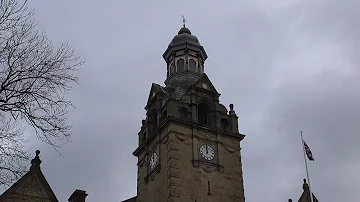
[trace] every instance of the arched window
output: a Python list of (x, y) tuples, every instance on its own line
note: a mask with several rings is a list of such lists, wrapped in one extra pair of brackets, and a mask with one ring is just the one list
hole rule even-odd
[(198, 64), (198, 72), (201, 73), (202, 73), (201, 68), (200, 64), (199, 66)]
[(185, 70), (185, 64), (184, 59), (179, 59), (177, 62), (177, 70), (178, 72), (181, 71)]
[(208, 105), (204, 103), (202, 103), (198, 105), (198, 118), (199, 124), (204, 125), (209, 125), (210, 111), (210, 109)]
[(189, 61), (189, 70), (192, 71), (196, 71), (196, 64), (195, 60), (191, 59)]
[(188, 112), (186, 108), (185, 107), (181, 107), (180, 110), (180, 119), (185, 120), (187, 120), (188, 116)]
[(229, 128), (229, 123), (227, 119), (223, 118), (223, 120), (222, 118), (220, 122), (221, 126), (221, 130), (222, 129), (227, 131)]

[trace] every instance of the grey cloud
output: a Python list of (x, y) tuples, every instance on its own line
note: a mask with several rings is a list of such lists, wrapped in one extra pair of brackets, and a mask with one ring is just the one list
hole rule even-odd
[(40, 28), (45, 30), (55, 43), (66, 40), (72, 44), (87, 62), (79, 73), (80, 85), (75, 87), (70, 95), (77, 109), (70, 114), (70, 122), (74, 125), (72, 142), (63, 147), (64, 158), (60, 157), (50, 148), (30, 138), (29, 151), (41, 149), (42, 169), (60, 201), (65, 201), (76, 188), (85, 189), (89, 194), (87, 201), (120, 201), (136, 194), (136, 158), (131, 154), (137, 145), (137, 133), (145, 114), (144, 110), (151, 83), (162, 83), (166, 76), (165, 65), (161, 55), (182, 24), (180, 15), (185, 14), (190, 29), (199, 39), (210, 57), (206, 62), (205, 70), (219, 92), (224, 105), (234, 103), (241, 131), (247, 135), (242, 145), (246, 201), (285, 201), (289, 198), (298, 199), (302, 191), (302, 180), (305, 176), (304, 162), (299, 131), (303, 129), (305, 139), (313, 151), (315, 161), (310, 164), (311, 183), (313, 190), (320, 201), (353, 201), (356, 197), (359, 179), (356, 174), (360, 163), (356, 155), (360, 151), (357, 147), (359, 126), (359, 61), (357, 57), (359, 28), (357, 24), (359, 5), (356, 1), (341, 2), (333, 0), (311, 1), (221, 1), (183, 1), (181, 5), (166, 1), (146, 2), (88, 1), (30, 2), (36, 10), (36, 17)]

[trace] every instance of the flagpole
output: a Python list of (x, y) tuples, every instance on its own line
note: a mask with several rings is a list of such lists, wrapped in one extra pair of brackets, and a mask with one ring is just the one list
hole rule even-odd
[(313, 195), (311, 191), (310, 181), (309, 179), (309, 175), (307, 163), (305, 151), (304, 142), (303, 138), (302, 131), (300, 131), (302, 141), (302, 145), (304, 156), (305, 165), (306, 169), (307, 179), (309, 187), (310, 196), (311, 202), (313, 202)]

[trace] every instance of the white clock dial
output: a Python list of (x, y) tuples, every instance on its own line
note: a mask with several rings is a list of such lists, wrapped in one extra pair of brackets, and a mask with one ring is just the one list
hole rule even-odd
[(151, 170), (155, 168), (157, 164), (158, 158), (157, 154), (154, 152), (151, 156), (149, 162), (149, 166)]
[(205, 145), (200, 146), (199, 150), (202, 157), (207, 160), (213, 160), (215, 156), (215, 152), (213, 148), (209, 145), (207, 144), (203, 144)]

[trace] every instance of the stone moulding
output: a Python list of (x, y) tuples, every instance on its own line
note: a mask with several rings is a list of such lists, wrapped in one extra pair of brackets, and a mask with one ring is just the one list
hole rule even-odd
[(178, 140), (183, 141), (185, 141), (189, 139), (190, 138), (182, 135), (176, 134), (175, 135), (175, 136)]
[(223, 145), (224, 148), (227, 152), (232, 153), (236, 152), (236, 149), (231, 147), (226, 147), (228, 146)]

